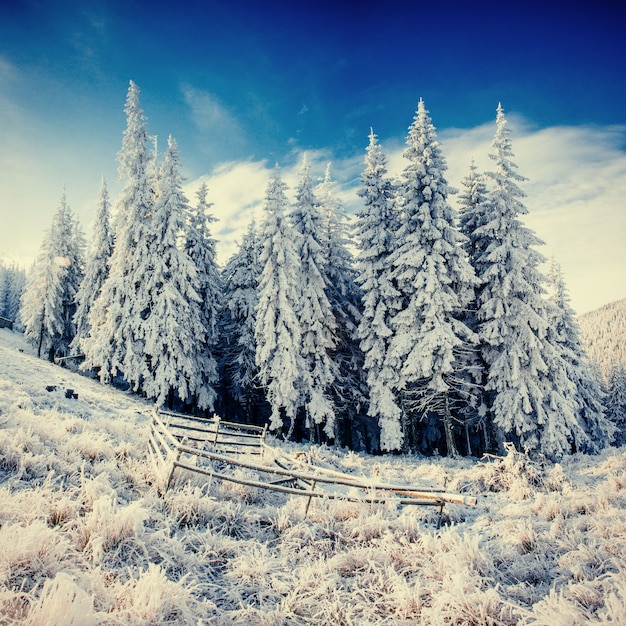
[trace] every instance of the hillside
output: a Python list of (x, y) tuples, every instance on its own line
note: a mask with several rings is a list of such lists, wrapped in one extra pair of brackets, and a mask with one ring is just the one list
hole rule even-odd
[(581, 339), (591, 359), (599, 364), (605, 375), (614, 360), (626, 366), (626, 298), (606, 305), (596, 310), (586, 313), (578, 318), (581, 330)]
[[(147, 460), (147, 418), (150, 407), (133, 397), (37, 359), (22, 345), (20, 336), (3, 329), (0, 333), (0, 623), (60, 626), (177, 624), (286, 626), (342, 624), (425, 624), (557, 625), (626, 623), (626, 449), (611, 449), (596, 457), (577, 455), (558, 464), (537, 464), (512, 451), (505, 459), (485, 462), (404, 456), (373, 457), (322, 447), (308, 447), (310, 455), (340, 470), (366, 476), (377, 474), (381, 481), (437, 485), (479, 497), (477, 506), (447, 505), (441, 528), (432, 508), (315, 500), (304, 517), (304, 499), (179, 474), (173, 489), (163, 493), (163, 477)], [(273, 442), (292, 451), (301, 447)]]

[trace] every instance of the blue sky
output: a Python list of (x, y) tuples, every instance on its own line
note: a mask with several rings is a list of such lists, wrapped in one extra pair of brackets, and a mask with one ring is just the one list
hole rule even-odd
[(116, 156), (124, 127), (123, 106), (130, 78), (139, 85), (150, 130), (164, 144), (170, 132), (178, 141), (191, 196), (200, 179), (207, 180), (219, 221), (214, 228), (224, 258), (263, 197), (268, 172), (278, 160), (290, 182), (303, 152), (307, 150), (321, 177), (325, 161), (332, 160), (341, 195), (350, 210), (359, 202), (354, 194), (371, 125), (400, 173), (402, 144), (420, 96), (426, 101), (450, 165), (449, 182), (458, 186), (471, 154), (486, 168), (496, 104), (501, 100), (509, 118), (520, 172), (528, 177), (528, 222), (546, 242), (544, 254), (553, 254), (563, 266), (575, 306), (580, 313), (626, 295), (624, 286), (626, 218), (622, 191), (626, 194), (626, 38), (623, 34), (626, 12), (610, 3), (509, 4), (453, 2), (252, 2), (226, 1), (182, 2), (15, 0), (0, 7), (0, 259), (31, 262), (65, 185), (69, 202), (88, 232), (101, 174), (107, 177), (114, 197), (118, 189)]

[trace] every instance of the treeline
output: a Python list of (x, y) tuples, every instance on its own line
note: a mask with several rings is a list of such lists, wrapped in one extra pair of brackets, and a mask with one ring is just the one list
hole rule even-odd
[(336, 196), (328, 167), (323, 183), (316, 185), (305, 157), (292, 202), (277, 166), (267, 187), (261, 224), (251, 224), (238, 249), (222, 269), (217, 264), (207, 187), (202, 185), (192, 206), (183, 192), (177, 143), (171, 138), (160, 163), (153, 153), (137, 86), (131, 81), (126, 103), (127, 125), (118, 159), (125, 184), (114, 221), (104, 180), (87, 258), (82, 232), (63, 197), (24, 292), (22, 314), (26, 337), (42, 356), (52, 360), (72, 354), (84, 354), (82, 369), (96, 372), (103, 383), (124, 384), (157, 403), (181, 410), (270, 425), (271, 430), (291, 439), (333, 443), (355, 449), (472, 455), (501, 451), (505, 442), (513, 442), (518, 449), (556, 459), (576, 451), (595, 452), (623, 435), (624, 420), (607, 409), (600, 377), (585, 356), (562, 274), (554, 263), (546, 276), (540, 271), (545, 259), (535, 248), (542, 243), (521, 221), (526, 210), (504, 111), (498, 106), (492, 155), (493, 171), (482, 173), (472, 164), (462, 184), (459, 214), (450, 206), (445, 160), (429, 114), (421, 100), (407, 135), (404, 170), (397, 180), (388, 175), (386, 158), (372, 130), (359, 191), (363, 206), (350, 225)]

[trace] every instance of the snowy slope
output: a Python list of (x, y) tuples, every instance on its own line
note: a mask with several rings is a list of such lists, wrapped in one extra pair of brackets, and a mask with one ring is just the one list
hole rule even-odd
[[(163, 480), (145, 460), (148, 404), (35, 358), (22, 344), (20, 335), (0, 330), (0, 624), (126, 624), (286, 625), (323, 624), (575, 624), (626, 623), (626, 449), (612, 449), (597, 457), (575, 456), (559, 465), (537, 466), (516, 453), (488, 463), (397, 456), (373, 457), (324, 448), (310, 449), (311, 454), (345, 471), (369, 475), (375, 472), (385, 481), (435, 484), (479, 496), (476, 508), (449, 505), (440, 530), (433, 509), (314, 501), (305, 520), (302, 499), (180, 476), (174, 489), (162, 495), (158, 488)], [(68, 387), (78, 394), (78, 399), (64, 397)]]
[(596, 310), (587, 313), (579, 317), (578, 321), (581, 329), (581, 338), (589, 356), (600, 365), (602, 371), (606, 374), (611, 367), (613, 360), (626, 366), (626, 298), (603, 306)]

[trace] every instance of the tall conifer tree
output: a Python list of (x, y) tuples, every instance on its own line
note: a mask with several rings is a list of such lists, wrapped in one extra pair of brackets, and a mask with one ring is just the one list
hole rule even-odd
[(198, 403), (204, 406), (213, 406), (215, 398), (215, 389), (219, 378), (217, 370), (219, 334), (218, 319), (220, 315), (223, 290), (219, 267), (217, 262), (216, 241), (212, 236), (210, 225), (217, 220), (211, 212), (212, 203), (207, 202), (208, 188), (203, 182), (196, 194), (197, 200), (196, 206), (188, 209), (188, 216), (186, 228), (185, 250), (194, 263), (197, 274), (197, 292), (200, 299), (200, 308), (201, 322), (205, 335), (205, 357), (202, 374), (205, 380), (204, 388), (209, 392), (210, 397)]
[(511, 159), (513, 155), (509, 130), (501, 105), (497, 108), (496, 133), (492, 144), (494, 151), (490, 156), (496, 168), (488, 174), (492, 181), (486, 223), (476, 231), (486, 242), (480, 261), (482, 286), (478, 301), (479, 332), (482, 355), (488, 369), (486, 388), (489, 406), (499, 442), (512, 441), (520, 448), (531, 453), (542, 453), (551, 458), (558, 458), (570, 452), (574, 442), (584, 438), (584, 432), (577, 421), (574, 383), (568, 379), (566, 366), (554, 334), (550, 332), (544, 286), (545, 278), (538, 268), (546, 259), (533, 248), (542, 243), (518, 218), (528, 212), (521, 200), (525, 195), (517, 183), (525, 180)]
[(60, 205), (46, 234), (41, 246), (40, 252), (28, 277), (22, 300), (21, 314), (25, 327), (25, 338), (37, 351), (39, 357), (45, 355), (51, 362), (57, 357), (68, 355), (70, 346), (75, 334), (73, 319), (76, 308), (75, 300), (82, 278), (83, 243), (82, 234), (76, 220), (67, 203), (65, 191), (63, 192)]
[(607, 404), (607, 416), (615, 427), (616, 429), (614, 442), (616, 446), (621, 446), (626, 445), (626, 368), (622, 363), (614, 362), (610, 368), (608, 374), (606, 406)]
[(313, 190), (310, 168), (305, 155), (300, 180), (296, 190), (296, 203), (291, 215), (293, 227), (297, 234), (296, 243), (302, 269), (300, 277), (300, 296), (297, 311), (302, 335), (301, 354), (307, 366), (303, 382), (303, 403), (305, 414), (305, 428), (310, 429), (315, 437), (315, 426), (323, 424), (325, 433), (330, 438), (334, 438), (335, 414), (330, 392), (338, 371), (330, 356), (336, 345), (336, 323), (327, 293), (328, 278), (324, 249), (325, 229), (319, 201)]
[(573, 384), (577, 409), (574, 422), (570, 426), (572, 447), (577, 451), (594, 453), (610, 444), (614, 436), (615, 426), (605, 417), (604, 394), (599, 377), (589, 361), (580, 338), (580, 329), (571, 305), (562, 270), (558, 263), (552, 258), (547, 275), (547, 283), (549, 300), (548, 317), (550, 323), (549, 330), (553, 334), (565, 363), (567, 377)]
[[(480, 173), (472, 158), (467, 176), (461, 182), (462, 188), (458, 198), (459, 211), (458, 215), (459, 229), (466, 238), (463, 247), (468, 255), (468, 259), (478, 277), (482, 276), (484, 272), (484, 253), (489, 240), (483, 236), (480, 229), (487, 223), (488, 191), (484, 174)], [(487, 368), (483, 360), (479, 346), (475, 346), (466, 356), (466, 383), (467, 401), (460, 415), (465, 427), (468, 454), (479, 454), (485, 451), (494, 452), (495, 437), (490, 419), (491, 415), (486, 409), (485, 389)], [(482, 289), (482, 280), (478, 278), (478, 282), (475, 288), (475, 297), (468, 305), (462, 319), (473, 332), (478, 332), (478, 303)], [(470, 436), (470, 432), (474, 433), (479, 432), (478, 437)]]
[(260, 257), (260, 240), (252, 221), (236, 253), (231, 256), (224, 269), (224, 280), (223, 351), (225, 385), (229, 394), (237, 404), (246, 421), (253, 423), (263, 402), (262, 395), (258, 388), (258, 367), (256, 363), (256, 344), (255, 339), (256, 311), (259, 300), (258, 292), (261, 272)]
[(140, 105), (138, 86), (131, 80), (126, 102), (127, 127), (123, 134), (122, 149), (118, 155), (120, 176), (126, 180), (115, 223), (115, 242), (108, 276), (89, 314), (90, 336), (82, 343), (86, 358), (83, 367), (98, 367), (101, 380), (108, 381), (120, 372), (136, 391), (150, 375), (149, 365), (146, 359), (145, 344), (141, 328), (150, 306), (143, 286), (153, 270), (153, 260), (150, 255), (153, 209), (155, 190), (153, 153), (148, 146), (149, 137), (144, 113)]
[(336, 183), (331, 179), (331, 164), (328, 162), (324, 180), (319, 186), (317, 192), (321, 207), (325, 227), (324, 252), (326, 267), (327, 293), (336, 325), (335, 335), (337, 340), (336, 346), (330, 354), (338, 372), (331, 387), (331, 396), (336, 413), (335, 440), (343, 445), (351, 440), (351, 435), (353, 420), (367, 405), (367, 397), (366, 384), (363, 369), (363, 354), (359, 344), (358, 328), (361, 317), (361, 292), (357, 284), (353, 257), (349, 249), (352, 243), (344, 209), (335, 192)]
[(398, 226), (398, 218), (395, 206), (394, 187), (388, 175), (386, 158), (372, 129), (369, 136), (369, 143), (366, 153), (364, 170), (361, 179), (363, 187), (358, 192), (363, 199), (364, 207), (357, 215), (355, 235), (359, 252), (357, 258), (358, 278), (362, 291), (363, 314), (359, 324), (360, 345), (364, 355), (364, 368), (366, 372), (369, 395), (369, 415), (378, 419), (381, 427), (381, 444), (384, 449), (391, 450), (398, 449), (402, 446), (401, 414), (394, 392), (398, 385), (398, 371), (387, 364), (386, 357), (392, 332), (389, 326), (390, 317), (401, 307), (400, 294), (395, 287), (392, 278), (392, 268), (389, 260)]
[(0, 260), (0, 316), (14, 322), (14, 329), (21, 324), (20, 308), (21, 298), (25, 288), (26, 282), (26, 272), (14, 263), (7, 267), (3, 266)]
[(186, 251), (179, 247), (179, 242), (186, 230), (187, 199), (183, 193), (177, 144), (170, 135), (159, 177), (159, 193), (151, 220), (152, 230), (150, 234), (149, 249), (151, 272), (145, 275), (141, 287), (141, 294), (146, 303), (140, 335), (144, 343), (149, 374), (142, 382), (141, 389), (159, 405), (167, 399), (171, 408), (174, 398), (188, 402), (195, 399), (201, 409), (212, 409), (215, 393), (210, 383), (215, 381), (215, 374), (212, 381), (207, 380), (206, 372), (216, 373), (215, 361), (207, 350), (205, 329), (201, 312), (201, 299), (197, 292), (198, 280), (196, 266)]
[(82, 352), (81, 342), (90, 334), (89, 313), (94, 302), (100, 293), (103, 285), (108, 276), (110, 259), (113, 249), (113, 234), (110, 222), (110, 207), (109, 196), (105, 179), (102, 177), (90, 248), (83, 281), (76, 297), (77, 307), (74, 320), (76, 328), (76, 335), (72, 344), (72, 351), (77, 354)]
[(262, 270), (259, 287), (259, 300), (255, 325), (256, 361), (259, 368), (259, 381), (266, 391), (266, 396), (271, 408), (270, 429), (280, 430), (288, 419), (290, 435), (293, 431), (298, 410), (302, 405), (303, 378), (308, 375), (306, 363), (302, 355), (302, 333), (297, 312), (301, 295), (300, 283), (302, 276), (301, 262), (295, 243), (296, 235), (286, 216), (288, 202), (284, 185), (277, 166), (268, 186), (264, 205), (265, 217), (261, 226), (260, 237), (263, 246), (260, 258)]
[(404, 170), (399, 192), (401, 216), (401, 224), (398, 230), (396, 246), (391, 259), (394, 269), (393, 278), (403, 300), (402, 309), (396, 312), (390, 321), (392, 334), (387, 355), (387, 364), (399, 371), (398, 391), (402, 393), (406, 418), (404, 432), (406, 448), (429, 451), (440, 436), (436, 434), (438, 419), (443, 423), (447, 454), (457, 454), (452, 415), (453, 396), (464, 383), (459, 371), (463, 365), (462, 354), (475, 341), (473, 332), (460, 320), (473, 295), (473, 288), (476, 282), (475, 274), (461, 246), (465, 239), (456, 227), (456, 214), (448, 202), (449, 187), (444, 176), (447, 166), (424, 102), (420, 100), (414, 121), (409, 130), (404, 157), (408, 162)]

